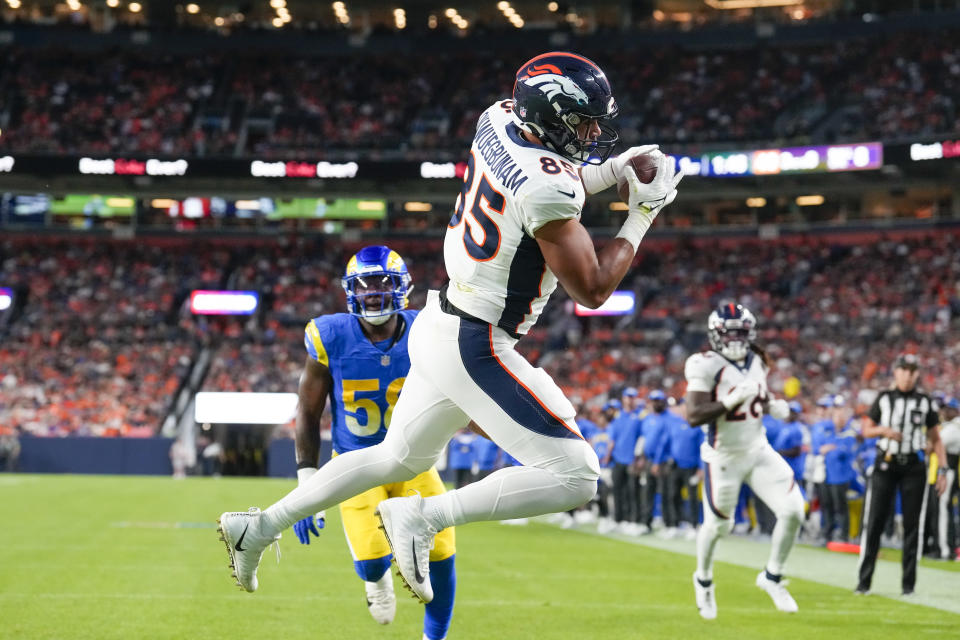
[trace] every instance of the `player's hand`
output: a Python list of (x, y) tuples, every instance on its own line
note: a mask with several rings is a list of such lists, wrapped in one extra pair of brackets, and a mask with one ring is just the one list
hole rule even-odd
[(725, 397), (721, 399), (721, 404), (729, 411), (746, 402), (751, 401), (757, 396), (762, 394), (763, 390), (761, 386), (757, 381), (748, 379), (741, 382), (730, 390), (730, 391)]
[(899, 442), (901, 442), (903, 437), (901, 433), (889, 427), (886, 427), (883, 437)]
[(785, 420), (788, 418), (790, 413), (789, 404), (786, 400), (780, 399), (772, 399), (769, 403), (768, 410), (768, 414), (774, 418), (780, 420)]
[(630, 170), (622, 172), (629, 187), (628, 207), (631, 213), (637, 212), (643, 214), (651, 220), (666, 206), (673, 202), (677, 194), (677, 186), (684, 175), (682, 171), (675, 170), (674, 165), (670, 158), (657, 149), (649, 155), (657, 157), (657, 174), (649, 184), (642, 183), (634, 171)]
[(312, 515), (302, 519), (293, 525), (294, 532), (301, 544), (310, 545), (310, 533), (317, 537), (320, 537), (320, 532), (325, 526), (325, 512), (321, 511), (315, 515)]
[(610, 160), (611, 166), (618, 184), (626, 179), (625, 172), (632, 173), (632, 169), (627, 168), (627, 164), (630, 159), (637, 156), (648, 154), (658, 151), (659, 145), (653, 144), (632, 147)]

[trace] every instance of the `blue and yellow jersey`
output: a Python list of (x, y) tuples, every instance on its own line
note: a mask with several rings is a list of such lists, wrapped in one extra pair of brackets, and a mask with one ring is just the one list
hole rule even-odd
[(402, 386), (410, 368), (408, 345), (409, 329), (418, 311), (404, 310), (399, 313), (405, 323), (402, 335), (391, 346), (392, 338), (374, 345), (363, 333), (358, 319), (350, 314), (340, 313), (316, 317), (307, 324), (305, 331), (305, 346), (311, 357), (329, 368), (333, 381), (331, 405), (333, 450), (338, 454), (375, 445), (383, 440)]

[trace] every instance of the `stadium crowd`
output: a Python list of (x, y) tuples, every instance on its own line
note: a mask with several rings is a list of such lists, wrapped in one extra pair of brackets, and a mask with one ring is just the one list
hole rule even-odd
[[(104, 407), (92, 411), (125, 413), (118, 431), (141, 426), (157, 429), (167, 404), (201, 348), (211, 347), (213, 355), (204, 390), (294, 391), (303, 359), (303, 325), (313, 316), (342, 310), (344, 302), (338, 275), (354, 247), (325, 246), (304, 240), (282, 244), (235, 244), (197, 251), (191, 243), (138, 244), (130, 242), (73, 243), (32, 240), (0, 244), (0, 283), (17, 291), (17, 305), (2, 321), (0, 423), (15, 415), (17, 422), (35, 432), (63, 434), (80, 429), (87, 420), (77, 417), (66, 424), (42, 408), (54, 390), (70, 386), (78, 399)], [(798, 397), (805, 405), (825, 394), (846, 394), (852, 401), (860, 390), (884, 386), (889, 364), (901, 349), (918, 353), (923, 364), (922, 387), (955, 396), (960, 372), (960, 242), (954, 233), (932, 232), (898, 240), (876, 237), (849, 244), (827, 238), (760, 242), (743, 240), (730, 249), (720, 241), (652, 241), (623, 285), (637, 294), (637, 312), (631, 316), (582, 318), (571, 314), (572, 304), (559, 289), (540, 324), (518, 345), (526, 355), (556, 378), (570, 396), (585, 404), (604, 402), (611, 388), (636, 387), (643, 393), (659, 387), (675, 398), (683, 395), (683, 363), (689, 354), (705, 346), (705, 320), (711, 308), (722, 300), (738, 299), (754, 311), (760, 322), (760, 341), (776, 361), (770, 387), (777, 392), (799, 383)], [(184, 306), (191, 288), (257, 289), (263, 298), (259, 314), (245, 319), (195, 316)], [(419, 308), (427, 291), (445, 281), (438, 247), (428, 242), (395, 245), (409, 263), (415, 286), (410, 305)]]
[[(439, 152), (456, 155), (469, 145), (481, 108), (504, 96), (513, 84), (515, 69), (527, 53), (517, 52), (513, 63), (505, 64), (505, 53), (468, 49), (441, 57), (352, 53), (349, 57), (291, 58), (276, 54), (179, 56), (119, 50), (107, 55), (54, 49), (36, 50), (0, 46), (0, 122), (3, 126), (0, 152), (101, 153), (157, 153), (177, 155), (233, 155), (308, 159), (327, 154), (397, 154), (410, 158), (437, 158)], [(905, 32), (880, 39), (846, 39), (824, 44), (766, 46), (744, 49), (689, 50), (668, 46), (596, 55), (596, 60), (610, 74), (622, 112), (617, 124), (625, 144), (654, 140), (669, 144), (757, 141), (823, 142), (958, 134), (957, 100), (960, 65), (956, 31), (926, 33)]]

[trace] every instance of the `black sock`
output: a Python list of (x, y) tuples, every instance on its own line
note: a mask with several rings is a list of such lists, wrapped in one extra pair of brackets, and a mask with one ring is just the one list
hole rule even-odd
[(765, 574), (767, 579), (778, 584), (781, 580), (781, 575), (772, 574), (769, 570), (765, 569)]
[(707, 588), (711, 586), (712, 584), (712, 579), (708, 580), (702, 580), (698, 578), (696, 580), (701, 587)]

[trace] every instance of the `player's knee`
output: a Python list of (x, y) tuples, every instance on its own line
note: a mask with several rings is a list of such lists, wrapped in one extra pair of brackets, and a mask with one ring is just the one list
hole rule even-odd
[(803, 498), (799, 491), (792, 492), (781, 513), (776, 514), (778, 518), (782, 518), (794, 524), (799, 524), (803, 522), (805, 515), (805, 506)]
[(390, 568), (391, 558), (389, 555), (384, 557), (365, 560), (354, 561), (355, 570), (358, 576), (363, 580), (369, 582), (376, 582), (381, 579)]
[(706, 519), (702, 526), (703, 529), (708, 538), (715, 539), (730, 534), (733, 528), (734, 523), (732, 518), (723, 518), (715, 517)]
[(569, 467), (562, 472), (557, 474), (566, 487), (570, 490), (573, 500), (579, 500), (572, 506), (578, 506), (591, 500), (596, 495), (600, 473), (600, 467), (599, 460), (594, 450), (584, 441), (581, 446), (577, 448), (568, 461)]

